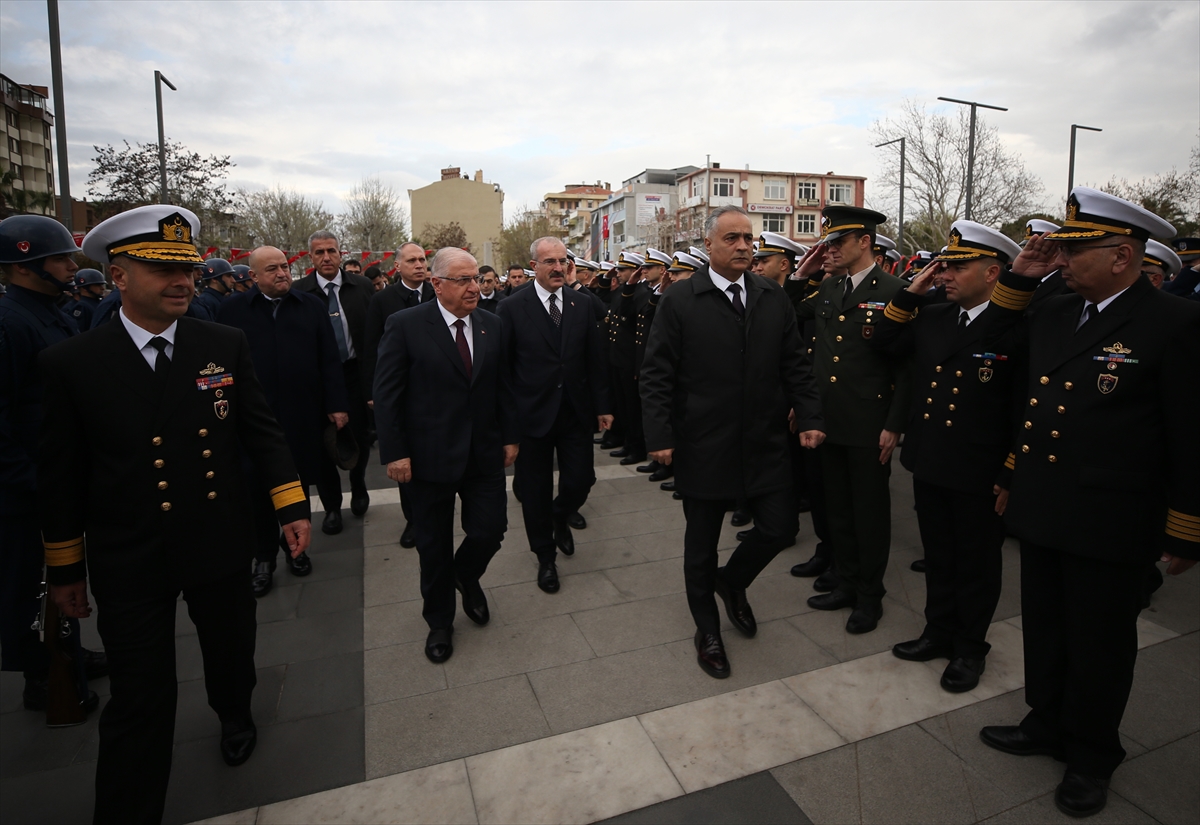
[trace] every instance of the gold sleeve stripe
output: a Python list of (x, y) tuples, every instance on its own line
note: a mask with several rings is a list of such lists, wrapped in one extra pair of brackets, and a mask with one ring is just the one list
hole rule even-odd
[(305, 501), (307, 497), (306, 493), (299, 481), (295, 481), (272, 489), (270, 493), (273, 503), (274, 508), (278, 510), (291, 505)]
[(1200, 517), (1187, 515), (1174, 510), (1168, 510), (1166, 533), (1170, 536), (1187, 541), (1200, 543)]
[(1007, 457), (1004, 464), (1005, 468), (1011, 470), (1015, 469), (1015, 454), (1010, 452)]
[(1001, 283), (997, 283), (991, 297), (991, 302), (1009, 310), (1022, 311), (1027, 307), (1034, 292), (1016, 290)]
[(53, 567), (70, 565), (83, 560), (84, 556), (84, 538), (79, 538), (63, 542), (44, 542), (46, 564)]
[(1194, 516), (1179, 512), (1172, 509), (1168, 509), (1168, 520), (1177, 520), (1182, 523), (1189, 523), (1195, 525), (1200, 526), (1200, 516)]
[(906, 323), (914, 317), (915, 311), (907, 311), (896, 307), (894, 303), (889, 303), (884, 311), (885, 317), (900, 324)]

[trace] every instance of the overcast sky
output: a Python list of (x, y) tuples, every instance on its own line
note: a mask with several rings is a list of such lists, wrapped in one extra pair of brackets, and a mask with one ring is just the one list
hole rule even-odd
[[(939, 108), (938, 95), (1007, 106), (1010, 112), (988, 114), (1003, 139), (1044, 182), (1047, 206), (1064, 198), (1070, 123), (1102, 127), (1104, 132), (1079, 136), (1076, 182), (1102, 183), (1114, 175), (1138, 178), (1186, 166), (1200, 126), (1200, 3), (1194, 2), (722, 2), (453, 2), (63, 2), (60, 6), (72, 193), (82, 197), (94, 144), (156, 141), (153, 72), (159, 68), (180, 90), (163, 92), (167, 135), (196, 151), (232, 155), (231, 185), (257, 188), (279, 184), (315, 196), (336, 212), (352, 184), (376, 173), (403, 193), (438, 179), (442, 166), (456, 166), (502, 185), (507, 215), (570, 182), (621, 181), (648, 167), (703, 166), (706, 154), (727, 167), (865, 175), (869, 199), (880, 159), (867, 128), (909, 96)], [(51, 85), (45, 2), (6, 0), (0, 7), (0, 70), (19, 83)]]

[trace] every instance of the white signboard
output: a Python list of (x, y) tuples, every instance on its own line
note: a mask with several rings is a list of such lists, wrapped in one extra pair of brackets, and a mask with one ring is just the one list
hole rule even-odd
[(756, 204), (752, 203), (747, 206), (747, 210), (752, 213), (761, 213), (790, 214), (794, 211), (792, 205), (768, 204)]
[(636, 226), (646, 226), (654, 224), (657, 215), (666, 213), (669, 203), (669, 194), (638, 194), (636, 204)]

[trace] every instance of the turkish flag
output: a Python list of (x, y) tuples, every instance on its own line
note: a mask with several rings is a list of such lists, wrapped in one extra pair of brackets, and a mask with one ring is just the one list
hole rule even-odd
[(606, 239), (609, 238), (609, 216), (605, 214), (602, 218), (602, 237)]
[(202, 257), (206, 259), (210, 257), (218, 251), (218, 247), (214, 246), (211, 246), (207, 248)]
[(368, 257), (374, 254), (370, 251), (362, 251), (361, 254), (360, 261), (366, 261)]

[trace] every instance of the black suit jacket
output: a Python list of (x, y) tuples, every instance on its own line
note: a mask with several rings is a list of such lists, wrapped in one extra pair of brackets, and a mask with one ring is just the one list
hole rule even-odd
[(273, 315), (271, 301), (255, 286), (250, 292), (233, 294), (224, 300), (218, 312), (218, 322), (243, 330), (247, 338), (254, 367), (270, 405), (285, 434), (298, 471), (306, 482), (315, 483), (320, 471), (324, 445), (323, 436), (331, 413), (349, 411), (345, 379), (326, 304), (313, 294), (291, 290), (282, 299), (277, 312)]
[(1037, 311), (1047, 299), (1060, 295), (1067, 294), (1073, 294), (1072, 290), (1066, 285), (1059, 270), (1055, 270), (1040, 283), (1032, 295), (1028, 307), (1028, 311)]
[(583, 426), (594, 427), (597, 416), (611, 414), (606, 365), (602, 360), (600, 335), (591, 301), (569, 289), (561, 289), (561, 327), (555, 328), (534, 287), (518, 289), (500, 304), (497, 314), (504, 322), (504, 356), (517, 404), (524, 436), (541, 437), (549, 431), (558, 416), (564, 393)]
[(687, 280), (672, 285), (659, 299), (639, 382), (648, 451), (674, 448), (677, 489), (686, 496), (707, 499), (731, 499), (756, 496), (788, 487), (792, 483), (788, 453), (787, 411), (794, 408), (800, 431), (824, 429), (820, 400), (810, 363), (802, 348), (795, 314), (788, 296), (775, 282), (746, 273), (745, 321), (739, 321), (730, 301), (714, 284), (705, 266)]
[(493, 313), (497, 313), (498, 304), (507, 297), (501, 290), (498, 289), (493, 292), (491, 298), (485, 298), (481, 292), (478, 303), (478, 308)]
[[(356, 356), (362, 361), (366, 339), (365, 332), (368, 308), (376, 291), (373, 283), (366, 277), (350, 273), (342, 273), (342, 285), (338, 290), (338, 299), (346, 318)], [(294, 282), (291, 289), (314, 294), (327, 305), (328, 301), (327, 294), (321, 290), (315, 272)]]
[(451, 332), (435, 300), (389, 316), (380, 345), (374, 396), (374, 409), (382, 464), (410, 457), (415, 481), (446, 483), (460, 480), (470, 464), (480, 474), (504, 471), (504, 445), (520, 443), (515, 404), (501, 361), (505, 324), (492, 313), (476, 311), (471, 314), (473, 355), (470, 379)]
[(239, 329), (180, 317), (169, 373), (163, 388), (119, 320), (45, 350), (40, 359), (45, 388), (45, 411), (40, 446), (38, 486), (52, 493), (42, 496), (41, 521), (52, 583), (64, 584), (80, 580), (89, 573), (95, 593), (129, 592), (212, 581), (246, 569), (255, 552), (249, 481), (243, 470), (243, 452), (251, 461), (273, 500), (281, 524), (309, 517), (309, 505), (285, 441), (254, 371), (249, 345)]
[(393, 314), (400, 311), (435, 301), (436, 297), (430, 282), (424, 281), (421, 286), (419, 302), (415, 300), (412, 290), (398, 282), (376, 293), (372, 298), (368, 307), (364, 338), (364, 347), (361, 352), (360, 365), (366, 399), (371, 401), (379, 346), (383, 335), (387, 319)]

